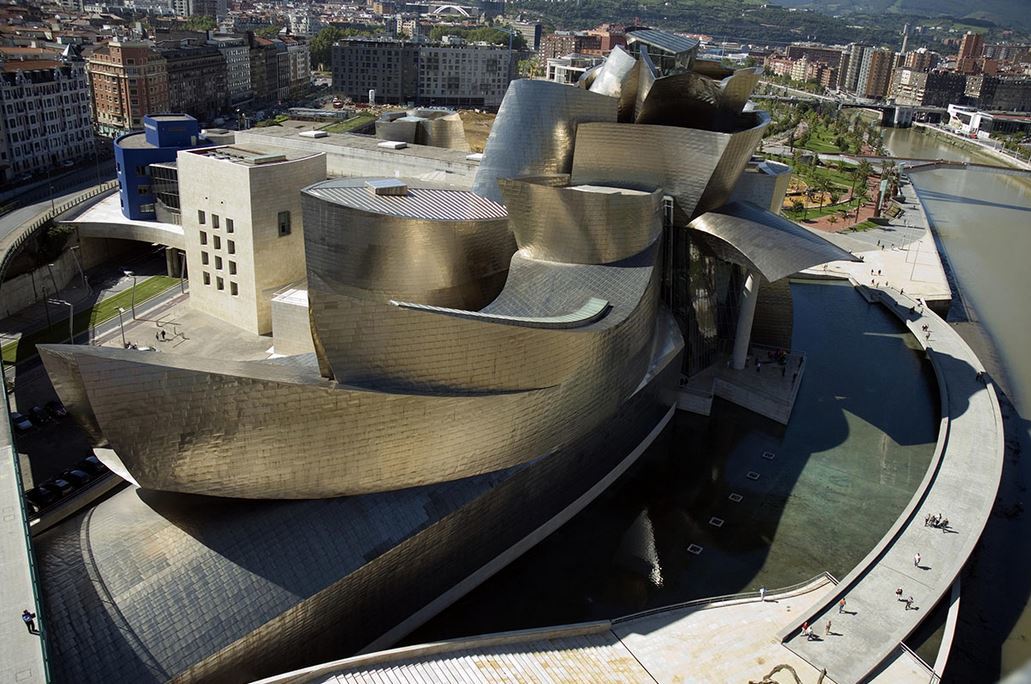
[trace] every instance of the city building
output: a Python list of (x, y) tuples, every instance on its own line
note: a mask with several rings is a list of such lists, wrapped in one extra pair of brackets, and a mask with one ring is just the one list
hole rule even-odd
[(904, 54), (903, 67), (914, 71), (929, 71), (937, 66), (941, 60), (938, 53), (930, 51), (925, 48), (921, 48)]
[(252, 95), (250, 57), (249, 45), (244, 37), (231, 35), (211, 33), (208, 39), (208, 44), (217, 48), (221, 54), (225, 63), (227, 101), (229, 105), (235, 105), (248, 100)]
[(202, 120), (210, 121), (223, 111), (227, 103), (227, 68), (226, 59), (220, 49), (211, 45), (182, 45), (168, 46), (162, 45), (158, 49), (165, 62), (167, 75), (169, 108), (174, 111), (187, 113)]
[(603, 58), (592, 56), (571, 54), (562, 57), (550, 58), (546, 62), (545, 79), (547, 80), (565, 84), (575, 84), (584, 73), (602, 62)]
[(116, 39), (94, 50), (87, 58), (87, 68), (92, 96), (93, 118), (99, 132), (105, 135), (113, 135), (140, 128), (143, 124), (143, 117), (150, 112), (162, 112), (170, 110), (168, 75), (166, 61), (154, 48), (153, 43), (148, 41), (124, 41)]
[[(301, 203), (306, 296), (292, 296), (292, 326), (307, 322), (312, 352), (279, 358), (238, 360), (79, 345), (40, 345), (42, 361), (60, 398), (85, 429), (101, 458), (132, 484), (35, 540), (52, 675), (58, 681), (249, 681), (395, 642), (571, 518), (633, 464), (673, 418), (678, 383), (707, 369), (743, 370), (758, 345), (778, 342), (758, 334), (763, 320), (790, 317), (790, 274), (854, 256), (763, 207), (777, 206), (782, 168), (770, 167), (747, 195), (759, 204), (730, 201), (771, 118), (745, 108), (760, 72), (695, 65), (679, 37), (650, 34), (646, 40), (667, 45), (662, 68), (617, 48), (582, 89), (540, 80), (516, 80), (505, 94), (471, 191), (394, 176), (323, 180), (265, 206), (260, 221), (276, 216), (271, 242), (282, 241), (281, 202)], [(218, 159), (213, 151), (179, 154), (180, 183), (187, 183), (187, 165), (209, 175), (183, 191), (183, 230), (214, 245), (213, 212), (225, 234), (233, 177), (263, 171), (244, 146), (239, 159)], [(314, 158), (276, 158), (267, 164), (305, 168)], [(779, 292), (776, 304), (762, 305), (759, 290)], [(232, 293), (210, 302), (232, 305)], [(187, 211), (187, 194), (202, 198)]]
[(990, 107), (994, 100), (995, 92), (1000, 79), (996, 77), (982, 74), (967, 76), (962, 104), (984, 109)]
[(155, 194), (149, 166), (156, 163), (174, 161), (179, 150), (209, 144), (200, 136), (200, 126), (196, 119), (185, 113), (147, 115), (143, 119), (144, 130), (124, 134), (114, 139), (114, 152), (119, 185), (121, 209), (125, 217), (134, 220), (156, 220)]
[(910, 69), (897, 69), (893, 78), (893, 92), (896, 104), (904, 106), (928, 106), (945, 107), (963, 100), (967, 84), (967, 77), (959, 73), (943, 70), (921, 71)]
[(1025, 134), (1031, 133), (1031, 117), (988, 113), (976, 108), (949, 104), (948, 109), (949, 119), (947, 124), (949, 128), (963, 135), (974, 138), (987, 139), (996, 134), (1020, 133)]
[(516, 30), (524, 39), (528, 49), (535, 52), (540, 51), (542, 35), (542, 24), (538, 21), (531, 22), (527, 21), (513, 21), (510, 25), (512, 29)]
[(575, 32), (567, 31), (559, 31), (544, 35), (541, 40), (538, 55), (539, 60), (544, 64), (548, 59), (570, 54), (581, 54), (602, 56), (602, 36), (584, 31)]
[(966, 74), (975, 74), (980, 72), (979, 62), (983, 55), (984, 51), (984, 40), (982, 35), (978, 33), (968, 31), (963, 37), (960, 43), (956, 64), (956, 69), (959, 73)]
[(811, 62), (819, 62), (835, 69), (841, 69), (845, 58), (844, 48), (806, 43), (788, 45), (785, 54), (787, 58), (793, 60), (807, 59)]
[(237, 146), (220, 146), (180, 152), (176, 159), (187, 265), (191, 283), (191, 307), (256, 334), (271, 333), (271, 293), (305, 277), (303, 218), (300, 205), (301, 189), (326, 178), (325, 154), (270, 154)]
[(995, 91), (990, 104), (991, 108), (996, 111), (1007, 112), (1031, 112), (1031, 77), (1018, 77), (1014, 78), (999, 78), (995, 86)]
[(848, 63), (847, 68), (843, 68), (841, 72), (843, 79), (841, 82), (841, 89), (850, 92), (857, 92), (858, 85), (860, 80), (860, 73), (866, 52), (872, 49), (871, 46), (858, 43), (850, 43), (848, 50)]
[(863, 53), (862, 62), (858, 74), (857, 82), (854, 92), (861, 97), (876, 99), (882, 99), (887, 95), (890, 87), (894, 57), (894, 53), (887, 49), (866, 49)]
[(513, 76), (514, 64), (513, 52), (505, 47), (490, 45), (466, 45), (459, 41), (449, 44), (423, 43), (355, 38), (341, 41), (334, 45), (332, 55), (333, 85), (335, 90), (358, 101), (364, 101), (373, 90), (376, 103), (479, 107), (498, 107)]
[(88, 85), (84, 61), (63, 57), (35, 48), (18, 48), (20, 59), (8, 53), (0, 64), (0, 178), (9, 181), (23, 174), (47, 170), (60, 162), (78, 160), (95, 153)]
[(180, 16), (206, 16), (215, 18), (220, 20), (228, 15), (228, 5), (227, 0), (175, 0), (186, 3), (186, 13)]

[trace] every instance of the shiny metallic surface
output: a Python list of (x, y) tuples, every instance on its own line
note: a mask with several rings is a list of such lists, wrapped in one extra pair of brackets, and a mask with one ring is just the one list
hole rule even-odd
[(377, 138), (388, 141), (405, 142), (411, 144), (415, 144), (419, 126), (419, 122), (414, 120), (407, 120), (399, 117), (391, 120), (386, 120), (380, 119), (375, 122), (375, 134)]
[(694, 72), (685, 72), (657, 78), (644, 96), (636, 115), (636, 122), (643, 124), (676, 125), (719, 131), (729, 131), (737, 128), (737, 119), (758, 81), (761, 71), (757, 68), (739, 69), (728, 77), (718, 81)]
[(571, 167), (576, 129), (579, 124), (587, 122), (616, 122), (619, 99), (552, 82), (536, 80), (516, 80), (510, 84), (486, 143), (483, 158), (474, 181), (472, 191), (496, 201), (501, 202), (501, 194), (497, 184), (498, 178), (568, 173)]
[(571, 263), (609, 263), (627, 258), (643, 250), (657, 238), (662, 229), (661, 205), (663, 192), (657, 190), (649, 193), (621, 188), (557, 185), (554, 178), (542, 179), (526, 178), (522, 179), (503, 179), (499, 181), (506, 204), (510, 209), (510, 222), (517, 244), (524, 255), (543, 260)]
[(408, 112), (386, 112), (375, 121), (375, 133), (377, 138), (386, 140), (466, 151), (470, 149), (466, 138), (462, 121), (458, 113), (453, 111), (429, 109), (418, 109)]
[(704, 207), (720, 206), (729, 195), (770, 121), (766, 114), (749, 114), (741, 116), (742, 128), (736, 132), (726, 133), (670, 126), (609, 124), (597, 123), (581, 125), (578, 130), (570, 184), (590, 184), (620, 186), (650, 192), (660, 189), (674, 198), (675, 224), (684, 225)]
[(731, 203), (716, 210), (700, 215), (688, 225), (689, 229), (703, 238), (708, 246), (723, 259), (760, 274), (767, 282), (774, 282), (805, 269), (832, 261), (859, 261), (853, 255), (812, 232), (785, 218), (748, 203)]
[(622, 122), (631, 122), (634, 116), (639, 72), (637, 61), (620, 47), (616, 46), (611, 51), (602, 65), (585, 73), (584, 77), (590, 74), (589, 78), (582, 79), (589, 91), (619, 98), (618, 120)]

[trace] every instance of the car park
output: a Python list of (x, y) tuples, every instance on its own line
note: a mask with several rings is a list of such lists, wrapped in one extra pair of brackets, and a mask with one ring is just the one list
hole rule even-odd
[(39, 511), (53, 503), (58, 499), (58, 493), (43, 485), (40, 485), (24, 492), (24, 499), (35, 507)]
[(33, 423), (29, 419), (19, 412), (11, 412), (10, 417), (16, 431), (22, 433), (30, 431), (33, 427)]
[(67, 411), (63, 404), (60, 401), (54, 400), (49, 402), (44, 406), (48, 414), (55, 418), (62, 418), (67, 416)]

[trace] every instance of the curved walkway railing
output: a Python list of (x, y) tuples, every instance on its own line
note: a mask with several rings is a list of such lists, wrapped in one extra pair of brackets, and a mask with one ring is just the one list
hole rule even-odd
[[(997, 394), (972, 350), (948, 324), (921, 303), (893, 290), (861, 287), (867, 296), (901, 318), (926, 350), (938, 381), (942, 407), (941, 429), (934, 454), (923, 479), (906, 508), (877, 545), (821, 604), (798, 616), (797, 623), (783, 630), (779, 638), (794, 652), (838, 681), (860, 681), (882, 663), (917, 626), (927, 610), (934, 606), (950, 588), (976, 544), (990, 514), (1001, 477), (1005, 441)], [(798, 625), (830, 618), (839, 599), (846, 598), (850, 611), (842, 624), (835, 613), (835, 625), (842, 625), (842, 634), (832, 642), (802, 639)], [(919, 516), (945, 512), (956, 526), (946, 531), (922, 525)], [(897, 588), (903, 588), (903, 597), (914, 597), (915, 607), (894, 598)]]
[[(21, 496), (23, 489), (19, 459), (9, 419), (10, 407), (5, 387), (1, 403), (6, 420), (0, 421), (0, 508), (3, 514), (0, 524), (0, 590), (4, 599), (0, 602), (9, 613), (26, 608), (37, 614), (38, 635), (28, 635), (38, 640), (39, 648), (24, 648), (25, 628), (15, 622), (16, 615), (8, 614), (0, 622), (0, 649), (4, 654), (0, 667), (0, 679), (25, 684), (48, 681), (50, 677), (46, 640), (46, 618), (40, 612), (39, 585), (28, 522)], [(0, 239), (0, 294), (4, 275), (11, 260), (19, 247), (55, 218), (77, 204), (109, 190), (117, 185), (114, 180), (87, 190), (70, 200), (45, 211)], [(0, 358), (0, 378), (3, 364)]]

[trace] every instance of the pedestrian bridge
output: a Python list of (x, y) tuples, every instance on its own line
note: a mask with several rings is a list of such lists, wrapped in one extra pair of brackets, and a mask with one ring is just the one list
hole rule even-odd
[(75, 227), (82, 238), (100, 238), (121, 239), (160, 244), (173, 248), (185, 250), (185, 242), (182, 225), (150, 221), (133, 220), (125, 217), (121, 212), (119, 195), (116, 191), (97, 202), (69, 213), (62, 217), (59, 223)]

